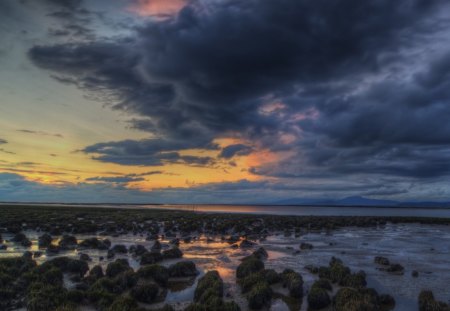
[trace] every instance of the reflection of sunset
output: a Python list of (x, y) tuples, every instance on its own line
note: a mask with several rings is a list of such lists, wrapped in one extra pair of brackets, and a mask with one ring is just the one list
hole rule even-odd
[(171, 15), (176, 13), (186, 4), (186, 0), (139, 0), (137, 4), (130, 7), (130, 11), (134, 12), (142, 16), (158, 16)]

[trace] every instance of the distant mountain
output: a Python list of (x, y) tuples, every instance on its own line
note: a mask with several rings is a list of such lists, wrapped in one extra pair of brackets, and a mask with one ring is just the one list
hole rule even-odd
[(434, 202), (430, 201), (416, 202), (403, 202), (391, 200), (372, 199), (359, 196), (353, 196), (340, 199), (325, 199), (327, 200), (321, 199), (293, 198), (286, 199), (273, 202), (274, 205), (313, 205), (322, 206), (326, 205), (333, 206), (374, 206), (385, 207), (389, 206), (396, 207), (446, 207), (450, 208), (450, 202)]

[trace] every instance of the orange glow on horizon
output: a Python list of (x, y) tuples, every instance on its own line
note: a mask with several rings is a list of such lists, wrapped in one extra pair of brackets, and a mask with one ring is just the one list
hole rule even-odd
[(128, 8), (130, 11), (142, 16), (166, 16), (173, 15), (179, 12), (186, 4), (186, 0), (139, 0), (138, 3)]

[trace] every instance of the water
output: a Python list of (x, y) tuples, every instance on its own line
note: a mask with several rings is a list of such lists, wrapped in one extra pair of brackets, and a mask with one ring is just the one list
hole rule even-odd
[[(202, 212), (229, 213), (264, 214), (273, 215), (311, 216), (391, 216), (414, 217), (425, 217), (450, 218), (450, 208), (422, 208), (416, 207), (412, 208), (404, 207), (369, 207), (347, 206), (293, 206), (271, 205), (205, 205), (207, 204), (196, 205), (180, 204), (176, 205), (166, 204), (162, 205), (152, 204), (143, 205), (135, 204), (60, 204), (51, 203), (44, 206), (60, 206), (118, 208), (143, 209), (155, 209), (176, 210)], [(24, 205), (21, 203), (0, 203), (0, 205)], [(44, 205), (39, 203), (29, 204), (30, 205)]]
[[(447, 288), (450, 281), (450, 226), (410, 224), (388, 224), (384, 226), (365, 228), (348, 227), (328, 232), (309, 232), (299, 237), (286, 237), (280, 232), (273, 232), (266, 240), (258, 241), (258, 247), (262, 246), (269, 252), (269, 258), (266, 262), (266, 267), (280, 272), (289, 267), (301, 273), (305, 281), (305, 292), (318, 277), (309, 273), (304, 267), (309, 264), (318, 265), (327, 265), (332, 256), (338, 257), (355, 272), (363, 269), (367, 274), (368, 286), (376, 289), (380, 294), (389, 293), (395, 297), (397, 303), (395, 311), (418, 311), (417, 298), (421, 289), (431, 289), (439, 301), (450, 302), (450, 293)], [(246, 302), (236, 285), (235, 270), (243, 257), (250, 254), (254, 249), (245, 250), (232, 248), (218, 236), (201, 236), (189, 243), (181, 242), (180, 247), (184, 254), (183, 260), (193, 260), (200, 272), (199, 277), (208, 270), (218, 270), (225, 283), (225, 291), (246, 310)], [(181, 309), (192, 300), (196, 282), (190, 286), (176, 291), (169, 291), (167, 301), (174, 303)], [(405, 267), (405, 275), (394, 275), (377, 269), (377, 265), (373, 262), (375, 256), (384, 256), (389, 258), (392, 263), (399, 263)], [(140, 244), (149, 249), (153, 243), (142, 236), (129, 234), (118, 237), (107, 237), (115, 244), (123, 244), (127, 245)], [(91, 266), (99, 264), (104, 267), (111, 261), (107, 260), (100, 261), (100, 256), (105, 256), (107, 251), (85, 250), (93, 260), (88, 264)], [(27, 249), (8, 242), (8, 250), (0, 252), (0, 257), (9, 256), (19, 256)], [(27, 230), (26, 234), (33, 241), (32, 251), (37, 250), (37, 232)], [(301, 241), (314, 244), (314, 249), (298, 252)], [(128, 258), (133, 269), (139, 268), (138, 260), (126, 255), (120, 255), (119, 258)], [(62, 252), (57, 256), (79, 257), (78, 250)], [(283, 302), (275, 299), (271, 310), (284, 310)], [(418, 279), (411, 276), (413, 269), (420, 273)], [(161, 263), (166, 266), (180, 260), (170, 260)], [(42, 262), (51, 258), (44, 255), (36, 261)], [(80, 241), (92, 235), (77, 235)], [(163, 247), (168, 247), (168, 240), (162, 239)], [(5, 233), (4, 238), (8, 240), (13, 236)], [(302, 310), (307, 310), (306, 302), (302, 305)]]

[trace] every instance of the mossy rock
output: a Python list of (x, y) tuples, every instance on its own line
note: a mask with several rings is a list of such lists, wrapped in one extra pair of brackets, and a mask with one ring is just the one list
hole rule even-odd
[(318, 310), (326, 307), (330, 305), (331, 301), (329, 294), (328, 294), (326, 289), (322, 288), (320, 284), (317, 285), (313, 284), (308, 294), (307, 298), (309, 309), (316, 310)]
[(270, 287), (267, 283), (268, 282), (261, 282), (254, 285), (251, 290), (246, 296), (248, 301), (249, 308), (257, 310), (269, 305), (272, 297), (272, 291)]
[(289, 295), (294, 298), (299, 298), (303, 297), (303, 280), (302, 276), (298, 273), (290, 269), (285, 269), (281, 275), (283, 282), (283, 286), (287, 287), (289, 291)]
[(131, 297), (135, 299), (136, 301), (144, 303), (151, 303), (155, 301), (158, 295), (159, 289), (157, 285), (152, 283), (146, 283), (148, 284), (144, 284), (138, 285), (132, 288), (130, 292)]
[(195, 263), (191, 261), (182, 261), (170, 266), (168, 269), (170, 277), (192, 277), (197, 275), (198, 273)]
[(143, 265), (150, 265), (155, 264), (162, 261), (163, 260), (163, 256), (161, 253), (147, 252), (143, 254), (142, 253), (140, 264)]
[(258, 272), (264, 269), (264, 263), (260, 260), (255, 257), (252, 256), (252, 257), (245, 260), (238, 266), (236, 271), (236, 275), (238, 279), (244, 278), (250, 275), (251, 274)]
[(168, 282), (169, 276), (169, 272), (167, 268), (163, 266), (157, 265), (149, 265), (141, 267), (137, 272), (137, 275), (141, 278), (148, 279), (152, 279), (161, 286), (166, 287)]
[(121, 273), (132, 269), (130, 267), (127, 259), (118, 259), (113, 262), (109, 263), (106, 269), (106, 276), (111, 277), (109, 278), (114, 277)]
[(44, 311), (53, 310), (60, 306), (64, 305), (67, 301), (67, 290), (60, 286), (53, 286), (48, 284), (38, 283), (33, 283), (28, 290), (26, 297), (26, 305), (28, 311)]
[(182, 251), (177, 247), (173, 247), (173, 248), (166, 250), (162, 252), (162, 255), (164, 259), (174, 259), (181, 258), (183, 255)]
[(218, 272), (214, 270), (215, 271), (210, 271), (205, 274), (198, 282), (197, 287), (194, 293), (194, 302), (205, 303), (212, 297), (217, 297), (222, 299), (223, 295), (223, 282)]

